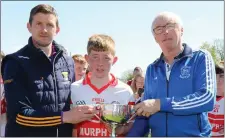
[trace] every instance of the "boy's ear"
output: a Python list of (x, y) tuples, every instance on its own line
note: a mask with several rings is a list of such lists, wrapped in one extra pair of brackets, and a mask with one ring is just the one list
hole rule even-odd
[(113, 60), (113, 65), (117, 62), (118, 58), (118, 57), (115, 56)]

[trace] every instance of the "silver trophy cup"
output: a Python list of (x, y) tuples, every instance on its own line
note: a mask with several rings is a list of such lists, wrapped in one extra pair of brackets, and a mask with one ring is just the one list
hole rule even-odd
[(133, 105), (129, 105), (115, 104), (103, 104), (99, 106), (101, 106), (100, 113), (101, 121), (103, 121), (105, 123), (110, 124), (111, 128), (112, 128), (112, 132), (111, 137), (116, 137), (115, 130), (118, 125), (123, 125), (129, 122), (134, 116), (131, 115), (134, 114), (133, 107)]

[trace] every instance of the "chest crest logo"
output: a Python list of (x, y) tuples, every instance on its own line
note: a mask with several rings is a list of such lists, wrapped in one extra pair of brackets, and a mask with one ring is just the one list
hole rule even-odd
[(69, 80), (68, 77), (68, 72), (62, 72), (62, 74), (64, 81), (68, 81)]
[(189, 78), (190, 76), (191, 71), (191, 67), (189, 66), (183, 66), (181, 69), (181, 71), (180, 78), (185, 79)]

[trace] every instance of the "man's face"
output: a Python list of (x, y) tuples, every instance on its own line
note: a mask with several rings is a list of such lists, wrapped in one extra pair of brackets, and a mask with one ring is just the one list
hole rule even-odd
[(177, 47), (181, 40), (181, 37), (183, 33), (183, 28), (181, 28), (178, 24), (171, 20), (166, 18), (158, 18), (157, 20), (156, 18), (155, 24), (153, 29), (154, 35), (156, 41), (160, 46), (163, 52), (164, 51), (171, 51), (175, 49)]
[(57, 19), (53, 14), (49, 14), (37, 13), (37, 14), (33, 16), (33, 19), (32, 24), (28, 23), (27, 25), (28, 29), (31, 34), (34, 41), (40, 46), (45, 47), (49, 46), (52, 42), (54, 38), (59, 31), (59, 26), (58, 28), (56, 24), (57, 20)]
[(92, 50), (89, 55), (86, 55), (85, 57), (88, 62), (90, 70), (91, 70), (92, 74), (93, 75), (98, 78), (103, 78), (107, 76), (110, 71), (111, 68), (113, 64), (117, 61), (117, 57), (114, 57), (110, 52), (106, 51), (102, 52), (94, 51)]
[(216, 74), (217, 84), (217, 95), (220, 96), (224, 96), (224, 73), (220, 73), (222, 74)]
[(76, 81), (80, 80), (85, 74), (88, 66), (88, 64), (84, 63), (83, 64), (79, 62), (75, 62), (75, 75)]

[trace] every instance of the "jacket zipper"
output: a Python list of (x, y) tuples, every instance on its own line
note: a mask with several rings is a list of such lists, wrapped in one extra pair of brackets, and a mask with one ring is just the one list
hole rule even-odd
[[(168, 113), (166, 111), (166, 137), (168, 137)], [(166, 78), (167, 84), (166, 82), (167, 86), (167, 96), (168, 98), (169, 88), (169, 82)]]
[[(166, 96), (169, 97), (169, 82), (171, 77), (172, 70), (176, 62), (178, 62), (176, 60), (174, 61), (173, 65), (170, 71), (170, 70), (169, 79), (167, 79), (167, 76), (166, 76), (166, 81), (167, 83), (166, 84), (167, 84), (167, 95)], [(166, 137), (168, 137), (168, 113), (166, 113)], [(165, 72), (166, 72), (166, 71)], [(166, 75), (166, 74), (165, 74)]]
[(55, 101), (56, 111), (58, 111), (58, 97), (57, 93), (58, 93), (56, 81), (55, 67), (55, 61), (57, 57), (61, 52), (58, 52), (56, 56), (54, 57), (53, 64), (53, 78), (54, 88), (56, 89), (54, 89), (56, 97), (55, 95)]
[[(177, 60), (175, 60), (171, 69), (169, 77), (169, 79), (168, 81), (166, 76), (166, 80), (167, 84), (166, 82), (167, 88), (167, 98), (169, 95), (169, 82), (172, 71), (172, 70), (174, 67), (175, 63), (186, 57), (187, 57), (189, 56), (185, 56)], [(166, 113), (166, 137), (168, 137), (168, 113)], [(166, 71), (165, 70), (165, 72), (166, 72)], [(166, 75), (166, 74), (165, 73), (165, 75)]]
[[(57, 112), (58, 110), (58, 91), (56, 81), (55, 66), (55, 61), (57, 57), (61, 52), (62, 51), (59, 51), (56, 56), (55, 55), (52, 65), (53, 63), (53, 81), (54, 85), (53, 89), (55, 93), (55, 106)], [(57, 130), (56, 134), (57, 132), (56, 137), (58, 137), (58, 126), (56, 132)]]

